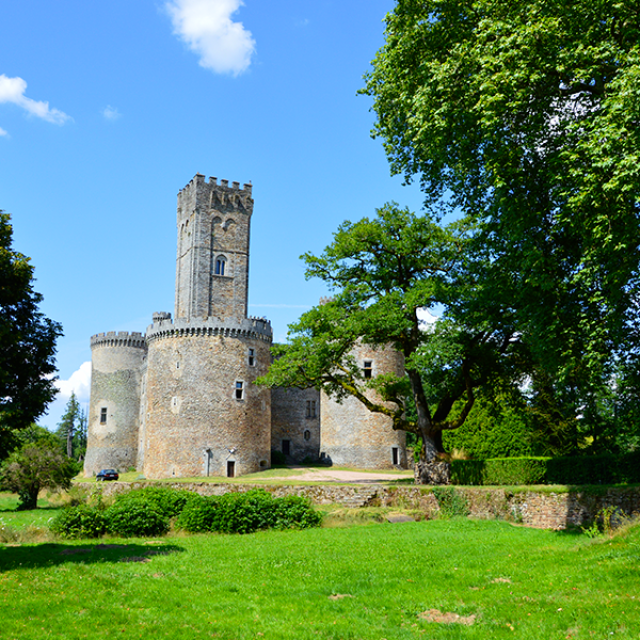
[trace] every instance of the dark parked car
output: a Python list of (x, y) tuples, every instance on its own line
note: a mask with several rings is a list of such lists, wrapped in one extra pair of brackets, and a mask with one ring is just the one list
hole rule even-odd
[(102, 469), (96, 476), (96, 481), (118, 480), (119, 476), (118, 472), (114, 469)]

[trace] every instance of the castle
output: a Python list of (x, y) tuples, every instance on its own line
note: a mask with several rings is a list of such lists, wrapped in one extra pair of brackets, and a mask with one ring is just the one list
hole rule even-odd
[[(111, 332), (92, 336), (92, 373), (85, 475), (90, 476), (103, 468), (136, 469), (147, 478), (218, 476), (232, 477), (264, 470), (271, 465), (271, 451), (278, 451), (290, 464), (321, 459), (333, 464), (373, 468), (406, 467), (405, 432), (392, 430), (390, 418), (370, 412), (353, 397), (339, 404), (315, 389), (270, 389), (253, 383), (267, 372), (271, 359), (272, 327), (267, 319), (247, 317), (250, 223), (254, 204), (251, 185), (208, 178), (198, 173), (178, 195), (177, 228), (178, 233), (174, 319), (168, 312), (155, 313), (146, 333)], [(362, 344), (353, 353), (362, 364), (365, 377), (385, 372), (404, 373), (400, 354), (390, 349), (373, 350)]]

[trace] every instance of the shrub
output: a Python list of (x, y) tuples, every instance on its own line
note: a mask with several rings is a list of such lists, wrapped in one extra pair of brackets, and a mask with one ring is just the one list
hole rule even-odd
[(67, 508), (60, 512), (51, 524), (50, 529), (55, 533), (65, 538), (93, 538), (101, 536), (106, 530), (106, 522), (104, 510), (86, 505), (78, 505)]
[(135, 489), (126, 493), (121, 493), (116, 496), (115, 501), (116, 505), (143, 504), (153, 507), (167, 518), (172, 518), (181, 513), (188, 501), (194, 498), (195, 494), (186, 490), (179, 490), (161, 486), (155, 486), (139, 489)]
[(465, 517), (469, 515), (469, 509), (467, 500), (465, 496), (459, 493), (452, 487), (443, 487), (437, 486), (432, 489), (438, 503), (440, 517), (447, 518), (458, 516), (463, 516)]
[(176, 521), (177, 527), (193, 533), (211, 531), (226, 533), (250, 533), (258, 530), (270, 528), (284, 529), (289, 528), (305, 528), (319, 526), (322, 515), (316, 512), (308, 499), (297, 496), (288, 496), (281, 498), (274, 498), (263, 489), (256, 489), (243, 493), (228, 493), (216, 498), (203, 498), (189, 502)]
[(193, 533), (209, 532), (215, 530), (213, 525), (216, 516), (217, 498), (213, 497), (196, 496), (188, 502), (176, 519), (175, 526), (180, 529)]
[(152, 536), (161, 535), (167, 532), (169, 528), (169, 519), (158, 509), (152, 505), (144, 502), (131, 500), (133, 501), (114, 504), (105, 511), (106, 527), (109, 533), (125, 537), (136, 536)]
[(272, 449), (271, 452), (271, 467), (286, 466), (287, 461), (285, 454), (280, 451)]
[(274, 500), (275, 504), (275, 519), (274, 528), (279, 529), (285, 529), (289, 528), (300, 529), (309, 528), (319, 526), (322, 520), (322, 514), (314, 509), (309, 499), (305, 497), (292, 495), (279, 498)]

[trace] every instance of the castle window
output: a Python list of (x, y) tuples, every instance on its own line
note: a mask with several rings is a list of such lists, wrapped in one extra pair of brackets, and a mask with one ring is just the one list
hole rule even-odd
[(251, 366), (255, 366), (255, 349), (249, 347), (248, 352), (248, 365)]
[(225, 271), (226, 259), (221, 256), (216, 259), (215, 264), (215, 275), (225, 276)]
[(290, 440), (282, 440), (282, 453), (285, 455), (290, 455)]
[(311, 432), (309, 430), (305, 430), (303, 436), (305, 441), (309, 441), (311, 436)]
[(241, 381), (236, 381), (235, 386), (235, 399), (240, 400), (244, 399), (243, 398), (244, 388), (244, 383)]
[(309, 418), (315, 418), (316, 416), (316, 401), (311, 400), (313, 401), (307, 401), (306, 404), (306, 417)]
[(372, 361), (365, 360), (364, 362), (363, 369), (363, 375), (365, 379), (370, 379), (372, 376)]
[(392, 447), (392, 464), (395, 465), (399, 465), (399, 448), (397, 447)]
[(107, 409), (106, 407), (102, 407), (100, 411), (100, 424), (106, 424), (107, 422)]

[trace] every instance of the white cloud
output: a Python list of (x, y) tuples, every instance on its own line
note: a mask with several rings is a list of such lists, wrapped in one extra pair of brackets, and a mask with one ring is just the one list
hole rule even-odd
[(232, 20), (232, 16), (244, 3), (240, 0), (170, 0), (164, 5), (171, 17), (175, 33), (196, 53), (200, 56), (199, 65), (218, 73), (229, 73), (236, 76), (246, 70), (250, 65), (251, 57), (255, 50), (255, 41), (249, 31), (244, 28), (243, 24)]
[(59, 390), (59, 394), (58, 398), (64, 399), (66, 402), (70, 397), (73, 391), (81, 404), (88, 403), (90, 396), (91, 374), (91, 361), (86, 361), (81, 365), (79, 369), (72, 373), (68, 380), (56, 380), (55, 383)]
[(0, 136), (7, 136), (8, 134), (8, 132), (0, 127)]
[(62, 124), (66, 121), (72, 119), (68, 115), (59, 110), (50, 108), (48, 102), (40, 101), (36, 101), (24, 95), (27, 87), (26, 81), (19, 77), (10, 78), (3, 74), (0, 77), (0, 103), (12, 103), (17, 105), (25, 110), (30, 114), (55, 124)]
[(110, 106), (112, 105), (107, 105), (101, 112), (105, 119), (110, 120), (115, 120), (120, 119), (121, 115), (117, 108)]

